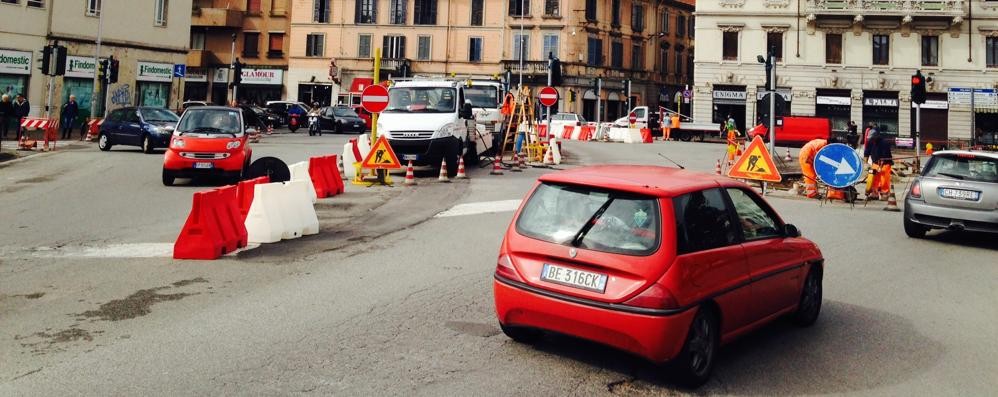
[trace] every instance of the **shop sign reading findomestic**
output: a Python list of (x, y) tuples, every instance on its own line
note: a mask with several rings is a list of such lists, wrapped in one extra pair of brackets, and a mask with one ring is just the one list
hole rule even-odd
[(0, 50), (0, 74), (31, 75), (32, 59), (32, 52), (28, 52), (9, 50)]
[(172, 82), (173, 77), (173, 64), (166, 63), (137, 62), (137, 66), (136, 81)]
[(891, 98), (864, 98), (864, 106), (885, 107), (898, 107), (898, 100)]
[(67, 77), (84, 78), (93, 78), (95, 73), (95, 65), (93, 57), (79, 56), (67, 56), (65, 76)]

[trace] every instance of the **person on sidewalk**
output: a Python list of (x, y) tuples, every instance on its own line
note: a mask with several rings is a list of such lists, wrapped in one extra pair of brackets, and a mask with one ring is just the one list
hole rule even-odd
[(17, 124), (16, 128), (16, 140), (20, 141), (21, 137), (25, 132), (21, 126), (21, 120), (30, 114), (30, 105), (23, 94), (18, 94), (13, 105), (15, 120)]
[(10, 96), (4, 93), (0, 99), (0, 133), (3, 138), (7, 138), (9, 131), (9, 124), (14, 115), (14, 111)]
[(75, 95), (70, 95), (68, 101), (63, 106), (61, 112), (61, 125), (62, 133), (61, 140), (67, 140), (71, 139), (72, 132), (79, 110)]
[(857, 148), (859, 140), (858, 129), (858, 125), (853, 121), (848, 122), (848, 130), (846, 138), (848, 145), (854, 149)]

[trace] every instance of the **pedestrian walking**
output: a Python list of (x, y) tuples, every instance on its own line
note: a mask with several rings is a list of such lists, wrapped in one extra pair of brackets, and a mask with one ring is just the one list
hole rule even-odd
[(858, 146), (859, 138), (858, 132), (858, 128), (857, 124), (853, 121), (849, 121), (848, 126), (848, 131), (846, 137), (847, 142), (854, 150)]
[(4, 93), (0, 99), (0, 133), (4, 139), (7, 137), (9, 132), (9, 124), (14, 115), (14, 111), (10, 96)]
[(66, 140), (71, 139), (72, 132), (79, 110), (75, 95), (70, 95), (68, 101), (63, 106), (61, 112), (61, 121), (62, 135), (61, 139)]
[(23, 93), (17, 95), (13, 105), (13, 114), (17, 124), (16, 129), (16, 139), (19, 141), (24, 133), (24, 131), (21, 126), (21, 122), (22, 118), (27, 117), (30, 113), (30, 105)]

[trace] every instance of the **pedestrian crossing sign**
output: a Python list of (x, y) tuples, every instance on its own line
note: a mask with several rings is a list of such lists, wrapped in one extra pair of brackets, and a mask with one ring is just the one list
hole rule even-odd
[(778, 182), (782, 181), (782, 177), (777, 169), (769, 152), (760, 136), (756, 136), (728, 172), (728, 176), (734, 178), (757, 180), (771, 182)]
[(362, 168), (369, 169), (401, 169), (402, 167), (396, 155), (384, 135), (379, 137), (362, 163)]

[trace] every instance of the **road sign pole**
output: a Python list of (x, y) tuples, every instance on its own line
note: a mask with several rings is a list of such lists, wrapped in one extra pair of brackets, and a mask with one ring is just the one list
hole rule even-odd
[[(547, 123), (546, 129), (548, 132), (548, 134), (552, 134), (551, 127), (551, 107), (547, 105), (546, 114), (546, 119)], [(547, 87), (551, 87), (552, 83), (552, 60), (549, 56), (548, 62), (547, 85)]]
[(775, 55), (770, 54), (770, 62), (772, 66), (770, 72), (770, 87), (766, 87), (770, 90), (769, 117), (769, 140), (770, 138), (769, 147), (770, 153), (775, 153), (775, 131), (776, 127), (775, 120), (775, 107), (777, 91), (776, 86), (776, 72), (775, 74), (776, 59)]
[(921, 122), (920, 114), (921, 104), (916, 104), (916, 113), (915, 138), (915, 146), (914, 150), (915, 154), (915, 163), (916, 169), (920, 170), (920, 159), (919, 155), (920, 149), (920, 128)]
[[(373, 77), (373, 83), (376, 85), (380, 83), (380, 71), (382, 51), (381, 48), (376, 48), (374, 54)], [(374, 142), (377, 138), (377, 127), (378, 117), (380, 112), (371, 114), (372, 122), (371, 141)]]
[[(90, 115), (91, 118), (97, 118), (98, 110), (97, 106), (99, 98), (102, 92), (98, 74), (100, 62), (99, 61), (102, 39), (103, 13), (102, 6), (102, 2), (98, 2), (98, 28), (94, 58), (94, 73), (92, 94), (90, 103), (91, 108)], [(104, 101), (100, 101), (102, 104)]]

